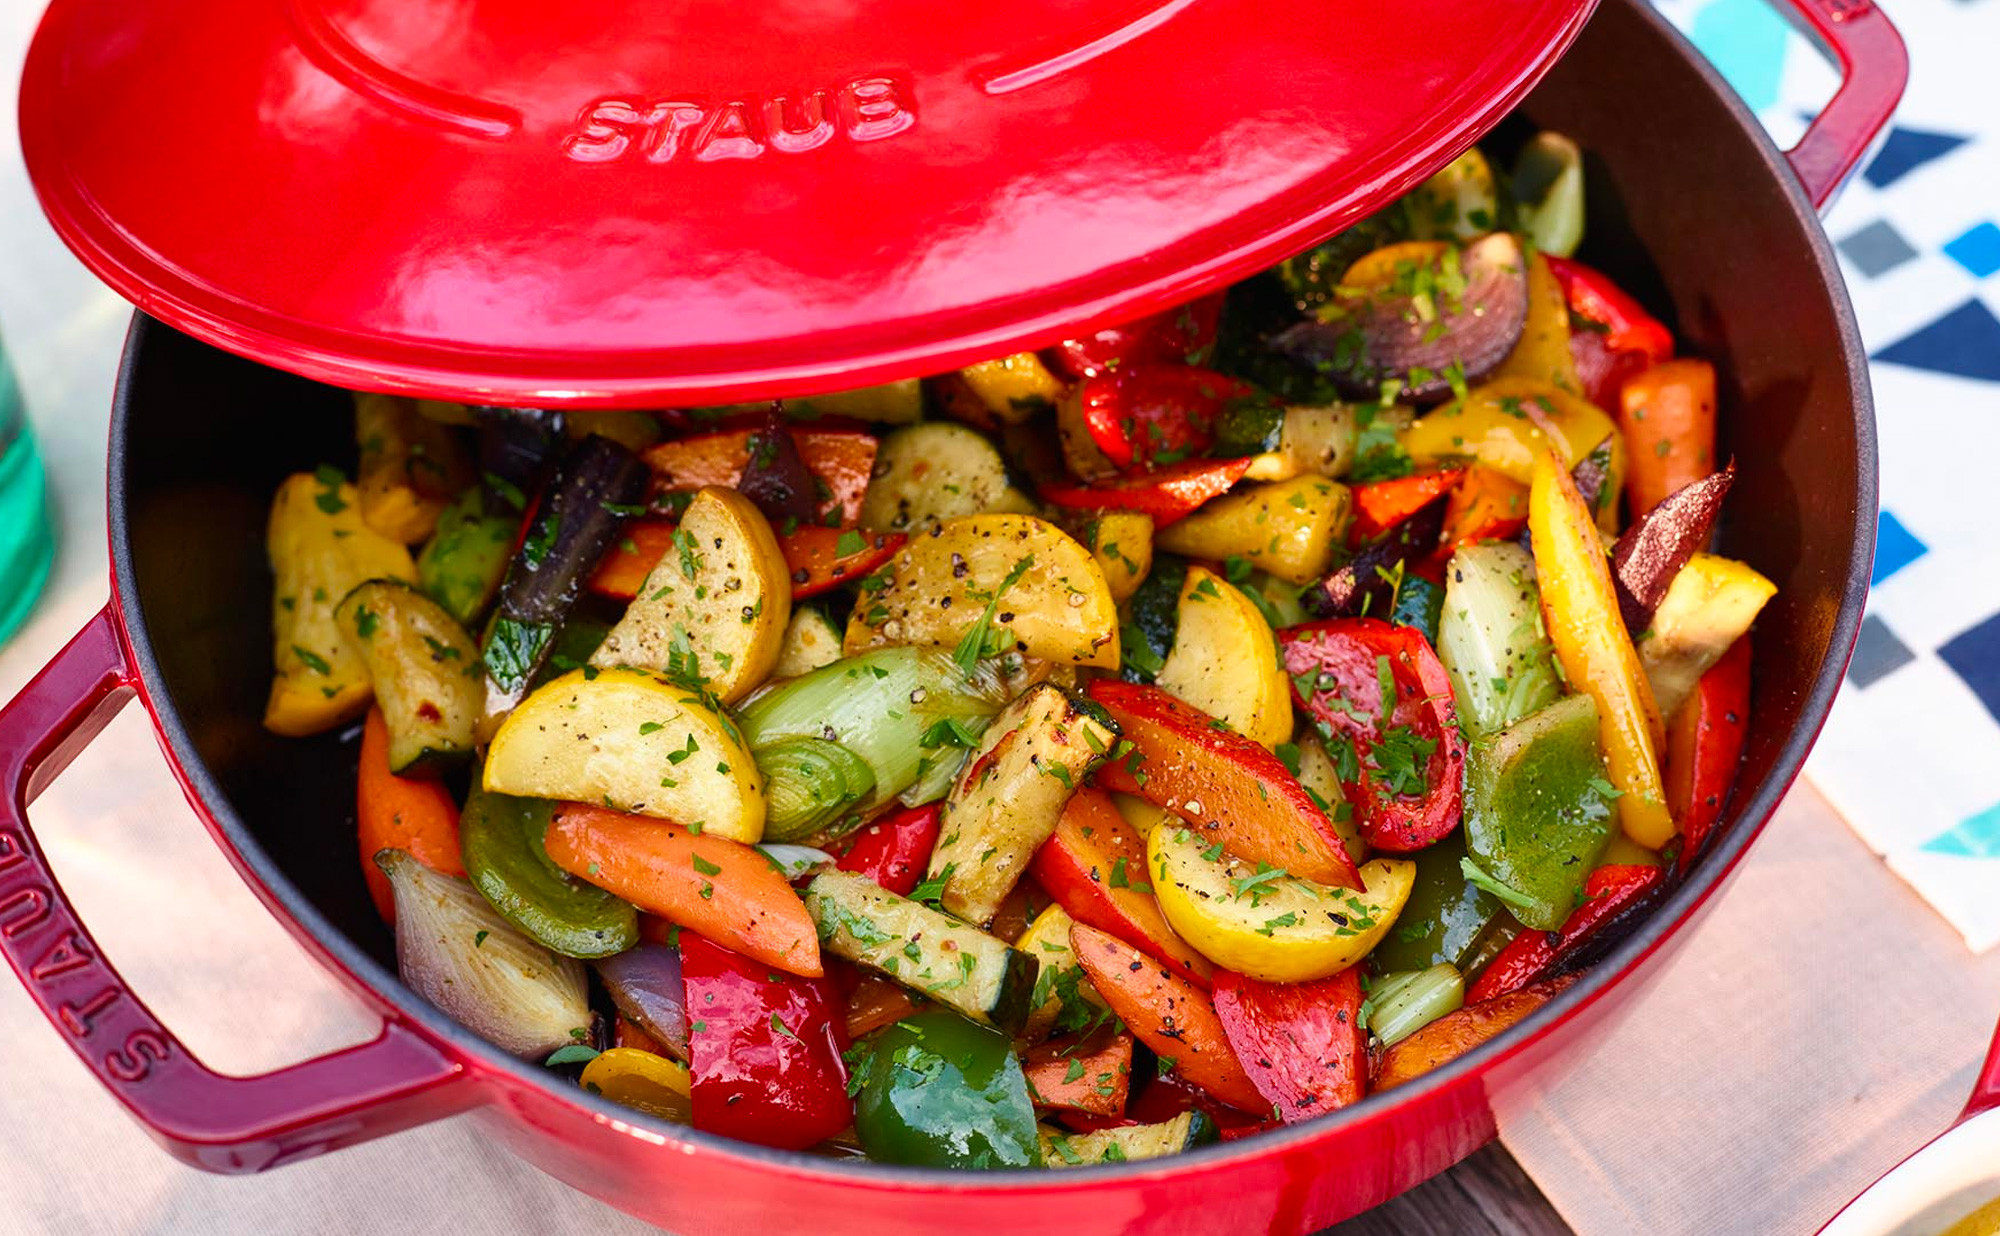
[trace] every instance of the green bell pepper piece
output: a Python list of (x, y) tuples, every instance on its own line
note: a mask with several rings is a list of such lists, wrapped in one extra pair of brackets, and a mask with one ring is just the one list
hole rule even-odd
[(1565, 698), (1507, 729), (1475, 742), (1468, 760), (1464, 831), (1468, 856), (1508, 891), (1498, 893), (1522, 925), (1539, 930), (1557, 930), (1580, 900), (1582, 887), (1608, 842), (1615, 822), (1599, 749), (1597, 708), (1590, 696), (1576, 695)]
[(551, 820), (552, 804), (544, 800), (511, 797), (479, 790), (477, 774), (460, 819), (462, 857), (470, 881), (496, 910), (522, 932), (557, 954), (588, 959), (614, 955), (638, 943), (637, 911), (632, 905), (561, 870), (547, 856), (543, 842)]
[(473, 628), (495, 598), (511, 554), (519, 520), (513, 517), (495, 517), (485, 514), (482, 491), (477, 485), (459, 496), (441, 513), (435, 531), (422, 550), (417, 563), (421, 590), (466, 627)]
[(1462, 863), (1466, 853), (1463, 836), (1457, 832), (1410, 856), (1417, 866), (1413, 889), (1393, 928), (1369, 955), (1379, 973), (1423, 971), (1445, 962), (1464, 971), (1489, 924), (1502, 913), (1501, 901), (1466, 880)]
[(963, 1169), (1041, 1166), (1042, 1159), (1035, 1117), (1023, 1071), (1007, 1036), (943, 1010), (910, 1016), (869, 1039), (854, 1078), (856, 1132), (869, 1157), (882, 1162)]

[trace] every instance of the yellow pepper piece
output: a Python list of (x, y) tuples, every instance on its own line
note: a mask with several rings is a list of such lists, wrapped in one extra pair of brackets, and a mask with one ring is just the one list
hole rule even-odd
[(1472, 389), (1466, 398), (1441, 407), (1415, 421), (1402, 435), (1402, 446), (1418, 464), (1471, 459), (1519, 483), (1531, 483), (1537, 458), (1551, 447), (1560, 453), (1566, 468), (1573, 468), (1601, 443), (1610, 439), (1611, 462), (1595, 516), (1600, 529), (1615, 533), (1618, 497), (1623, 491), (1627, 466), (1624, 439), (1611, 417), (1586, 400), (1542, 381), (1515, 377), (1495, 380)]
[(691, 1123), (691, 1078), (687, 1068), (674, 1060), (637, 1048), (619, 1047), (602, 1052), (588, 1063), (582, 1072), (580, 1082), (584, 1088), (624, 1106), (680, 1123)]
[(960, 371), (960, 375), (992, 415), (1007, 424), (1022, 424), (1041, 411), (1053, 409), (1067, 394), (1066, 384), (1045, 367), (1035, 352), (1026, 352), (975, 364)]
[(334, 471), (294, 474), (280, 486), (269, 515), (265, 547), (276, 578), (272, 614), (275, 674), (264, 717), (265, 727), (288, 738), (317, 734), (361, 715), (374, 695), (366, 663), (340, 633), (334, 610), (349, 591), (364, 581), (383, 578), (414, 582), (418, 572), (406, 547), (363, 522), (358, 489)]
[(1519, 378), (1550, 384), (1568, 392), (1581, 392), (1582, 388), (1570, 348), (1571, 324), (1568, 299), (1544, 256), (1537, 252), (1530, 257), (1528, 276), (1528, 315), (1522, 337), (1495, 375), (1501, 379)]
[(1567, 468), (1553, 452), (1544, 452), (1537, 461), (1530, 492), (1529, 524), (1545, 622), (1566, 679), (1597, 701), (1601, 742), (1610, 782), (1621, 794), (1616, 803), (1623, 833), (1636, 843), (1657, 851), (1677, 830), (1665, 806), (1657, 754), (1665, 731), (1648, 681), (1622, 619), (1601, 542)]
[(1366, 254), (1349, 266), (1342, 276), (1340, 287), (1360, 291), (1389, 287), (1401, 279), (1406, 283), (1411, 272), (1434, 266), (1453, 245), (1443, 241), (1408, 241), (1389, 245)]

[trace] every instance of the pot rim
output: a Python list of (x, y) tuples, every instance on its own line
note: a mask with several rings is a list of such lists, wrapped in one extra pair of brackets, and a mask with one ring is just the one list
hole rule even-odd
[(108, 507), (116, 611), (138, 670), (140, 693), (179, 776), (238, 871), (296, 934), (302, 932), (361, 990), (422, 1028), (440, 1046), (466, 1063), (475, 1083), (490, 1087), (496, 1079), (533, 1089), (683, 1152), (736, 1157), (785, 1174), (868, 1188), (976, 1195), (1019, 1191), (1091, 1190), (1104, 1183), (1153, 1179), (1194, 1170), (1217, 1170), (1329, 1140), (1399, 1109), (1415, 1108), (1521, 1054), (1624, 980), (1676, 934), (1741, 861), (1797, 777), (1831, 709), (1859, 633), (1874, 555), (1877, 496), (1877, 449), (1873, 400), (1863, 346), (1847, 289), (1817, 215), (1784, 155), (1717, 71), (1649, 4), (1632, 6), (1689, 60), (1752, 140), (1807, 236), (1813, 272), (1833, 308), (1845, 358), (1857, 453), (1856, 535), (1825, 659), (1804, 700), (1801, 721), (1786, 738), (1770, 773), (1736, 811), (1731, 826), (1685, 882), (1628, 939), (1522, 1023), (1417, 1080), (1327, 1115), (1232, 1142), (1220, 1142), (1165, 1159), (1064, 1170), (1011, 1169), (977, 1172), (889, 1165), (774, 1149), (655, 1119), (588, 1093), (554, 1072), (501, 1052), (419, 997), (321, 913), (262, 849), (204, 764), (160, 677), (150, 633), (139, 606), (125, 500), (127, 431), (136, 361), (149, 335), (163, 326), (136, 311), (118, 375), (109, 452)]
[[(1993, 1108), (1957, 1123), (1912, 1153), (1855, 1198), (1821, 1229), (1820, 1236), (1878, 1236), (1903, 1232), (1911, 1222), (1934, 1222), (1948, 1226), (1991, 1201), (2000, 1184), (2000, 1108)], [(1948, 1206), (1955, 1211), (1949, 1214), (1933, 1213)]]

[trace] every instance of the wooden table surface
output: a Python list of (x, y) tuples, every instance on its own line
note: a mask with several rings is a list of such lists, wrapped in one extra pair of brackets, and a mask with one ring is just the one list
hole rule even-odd
[(1449, 1171), (1371, 1211), (1333, 1227), (1319, 1236), (1574, 1236), (1504, 1147), (1495, 1141)]

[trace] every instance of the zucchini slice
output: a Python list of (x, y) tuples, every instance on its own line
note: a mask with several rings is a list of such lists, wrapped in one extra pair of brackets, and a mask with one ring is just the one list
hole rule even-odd
[(676, 681), (637, 670), (584, 668), (561, 676), (536, 689), (509, 714), (493, 738), (484, 767), (482, 787), (492, 793), (600, 804), (610, 809), (671, 820), (731, 840), (754, 844), (763, 837), (766, 797), (760, 772), (736, 725), (711, 702)]
[(362, 522), (357, 489), (331, 467), (291, 476), (278, 488), (270, 513), (265, 544), (275, 577), (272, 607), (275, 675), (263, 720), (266, 729), (291, 738), (316, 734), (360, 715), (373, 697), (367, 665), (340, 634), (334, 611), (342, 598), (358, 584), (375, 577), (414, 579), (417, 571), (406, 548)]
[(990, 512), (1027, 512), (1033, 508), (1027, 497), (1011, 485), (1002, 456), (986, 435), (952, 422), (925, 422), (897, 430), (882, 440), (858, 519), (862, 529), (917, 532), (955, 518)]
[(1217, 1128), (1206, 1114), (1194, 1109), (1160, 1123), (1103, 1129), (1092, 1133), (1063, 1133), (1042, 1125), (1039, 1130), (1045, 1166), (1055, 1169), (1156, 1158), (1176, 1154), (1217, 1140)]
[(471, 627), (483, 616), (496, 597), (511, 555), (519, 521), (518, 517), (487, 515), (483, 490), (477, 486), (468, 489), (440, 514), (435, 531), (418, 556), (417, 569), (423, 591), (442, 606), (460, 624)]
[(822, 871), (807, 889), (805, 904), (816, 925), (824, 949), (880, 972), (974, 1020), (1013, 1035), (1021, 1029), (1028, 1015), (1039, 966), (1033, 958), (988, 934), (918, 902), (891, 893), (863, 875), (835, 870)]
[(1662, 716), (1672, 716), (1689, 696), (1701, 677), (1750, 627), (1777, 587), (1745, 563), (1699, 552), (1675, 575), (1665, 598), (1654, 614), (1650, 630), (1637, 636), (1637, 650)]
[(402, 775), (467, 759), (475, 747), (475, 729), (485, 700), (477, 647), (462, 627), (435, 601), (399, 580), (372, 580), (356, 586), (340, 601), (335, 618), (349, 645), (366, 663), (389, 735), (390, 771)]
[(943, 907), (969, 922), (988, 923), (1023, 874), (1035, 852), (1053, 833), (1066, 802), (1116, 743), (1118, 730), (1056, 687), (1045, 683), (1030, 689), (997, 716), (947, 798), (940, 820), (940, 839), (930, 857), (929, 878), (943, 881)]
[(1252, 462), (1244, 478), (1249, 481), (1282, 481), (1309, 474), (1332, 478), (1346, 474), (1354, 458), (1357, 433), (1355, 413), (1351, 407), (1337, 404), (1322, 406), (1295, 406), (1284, 409), (1282, 425), (1275, 447), (1252, 456)]
[(1290, 738), (1293, 730), (1291, 687), (1280, 661), (1272, 628), (1245, 594), (1206, 568), (1190, 565), (1178, 597), (1176, 636), (1155, 683), (1269, 749)]
[(1316, 476), (1300, 476), (1290, 480), (1243, 487), (1211, 501), (1191, 515), (1157, 532), (1155, 548), (1213, 562), (1237, 556), (1288, 582), (1304, 584), (1328, 573), (1336, 547), (1343, 541), (1351, 510), (1351, 492), (1342, 484)]
[(1153, 566), (1154, 517), (1143, 512), (1109, 510), (1079, 514), (1084, 516), (1067, 526), (1077, 540), (1088, 548), (1104, 573), (1114, 601), (1122, 604), (1140, 587)]
[(984, 514), (951, 520), (929, 535), (915, 537), (879, 572), (865, 580), (845, 634), (844, 649), (849, 654), (887, 645), (929, 645), (955, 650), (976, 626), (986, 627), (986, 655), (1010, 649), (1051, 662), (1115, 669), (1120, 663), (1117, 610), (1103, 572), (1088, 550), (1056, 526), (1036, 517), (1013, 514)]
[(839, 659), (841, 655), (841, 634), (821, 609), (809, 605), (795, 608), (783, 634), (777, 659), (771, 670), (772, 679), (783, 679), (803, 675)]
[(1045, 367), (1036, 352), (1025, 352), (975, 364), (960, 371), (960, 376), (995, 418), (1005, 424), (1021, 424), (1044, 411), (1052, 411), (1067, 392), (1066, 384)]
[[(1035, 985), (1033, 1006), (1020, 1036), (1031, 1042), (1047, 1038), (1063, 1015), (1066, 999), (1071, 996), (1100, 1010), (1106, 1006), (1084, 971), (1070, 943), (1070, 931), (1076, 920), (1059, 904), (1050, 904), (1034, 920), (1012, 947), (1036, 960), (1039, 971)], [(1094, 1020), (1090, 1013), (1080, 1014)]]
[(452, 497), (474, 481), (473, 468), (451, 429), (421, 415), (415, 400), (382, 394), (356, 393), (354, 425), (359, 452), (357, 488), (362, 517), (371, 528), (406, 545), (427, 540)]
[(726, 704), (739, 699), (768, 676), (778, 658), (791, 609), (790, 579), (783, 554), (767, 519), (747, 498), (733, 490), (712, 486), (698, 491), (674, 533), (674, 546), (649, 573), (641, 589), (590, 660), (598, 667), (624, 666), (664, 672), (672, 677), (705, 687)]

